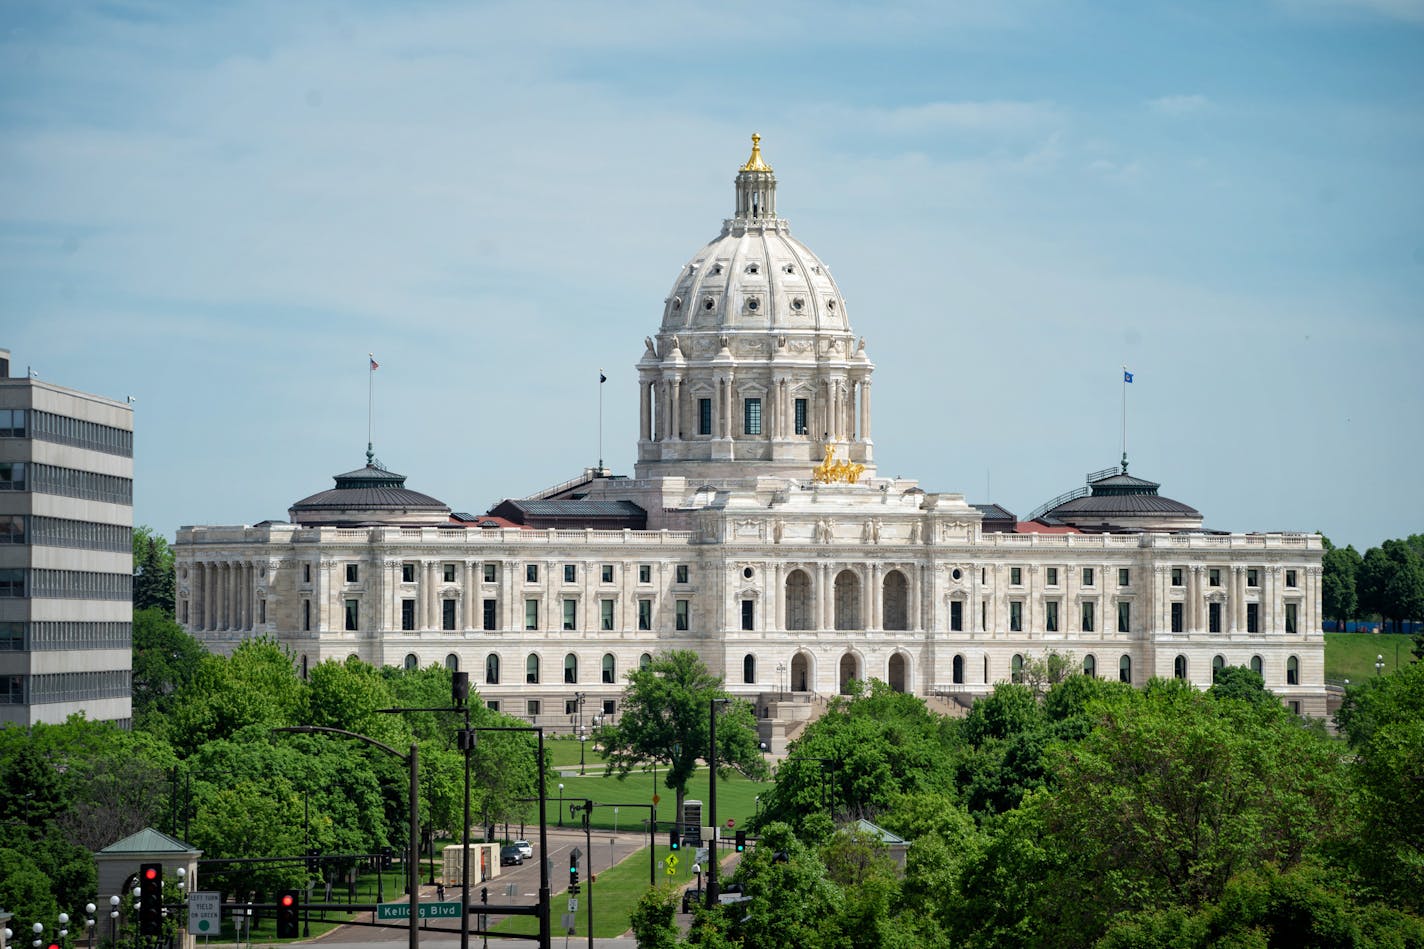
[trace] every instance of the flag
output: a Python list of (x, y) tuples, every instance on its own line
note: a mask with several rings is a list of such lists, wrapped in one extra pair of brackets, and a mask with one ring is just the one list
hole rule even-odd
[(1133, 373), (1125, 369), (1123, 371), (1123, 379), (1124, 383), (1133, 383)]
[(379, 365), (376, 360), (372, 357), (370, 359), (370, 370), (373, 371), (379, 368)]
[(600, 384), (606, 383), (607, 379), (606, 375), (600, 369)]

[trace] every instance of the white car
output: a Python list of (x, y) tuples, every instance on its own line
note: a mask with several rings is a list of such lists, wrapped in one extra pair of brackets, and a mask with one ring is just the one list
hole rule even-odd
[(533, 856), (533, 849), (531, 844), (526, 840), (516, 840), (510, 846), (518, 848), (522, 856), (526, 859), (531, 859)]

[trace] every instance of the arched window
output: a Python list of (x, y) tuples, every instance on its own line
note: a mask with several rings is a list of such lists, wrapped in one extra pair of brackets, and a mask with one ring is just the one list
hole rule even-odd
[(1286, 670), (1286, 684), (1291, 685), (1299, 685), (1299, 659), (1295, 656), (1290, 656), (1287, 661)]
[(1181, 680), (1187, 679), (1188, 672), (1187, 667), (1187, 660), (1185, 656), (1179, 654), (1174, 660), (1174, 677)]
[(1213, 682), (1216, 681), (1220, 673), (1226, 666), (1226, 662), (1223, 656), (1218, 654), (1213, 657), (1212, 664), (1212, 674)]
[(1261, 656), (1255, 654), (1250, 661), (1250, 667), (1252, 671), (1259, 675), (1263, 675), (1263, 661)]
[(756, 682), (756, 661), (755, 656), (751, 654), (747, 654), (744, 658), (743, 665), (743, 680), (744, 684), (752, 684)]
[(540, 677), (540, 660), (538, 654), (530, 654), (526, 660), (526, 684), (538, 684)]
[(613, 684), (616, 680), (616, 664), (614, 656), (611, 654), (606, 654), (602, 657), (601, 674), (601, 681), (605, 684)]
[(795, 569), (788, 575), (785, 584), (785, 590), (786, 630), (809, 630), (813, 628), (813, 613), (811, 597), (811, 583), (809, 575), (803, 570)]
[(640, 655), (639, 666), (640, 670), (645, 670), (651, 667), (652, 661), (652, 656), (648, 653), (644, 653)]
[(890, 570), (883, 580), (882, 629), (899, 631), (908, 629), (908, 584), (904, 574), (898, 570)]
[(489, 654), (486, 659), (485, 680), (487, 684), (498, 684), (500, 680), (500, 662), (498, 654)]
[(564, 662), (564, 682), (570, 684), (578, 682), (578, 660), (576, 654), (570, 653), (566, 655)]
[(810, 681), (809, 671), (810, 667), (810, 660), (806, 653), (800, 651), (792, 658), (791, 669), (791, 692), (805, 692), (810, 691), (809, 685)]
[(446, 668), (451, 671), (459, 671), (459, 659), (457, 655), (453, 653), (447, 655), (445, 662)]
[(407, 655), (404, 660), (404, 668), (407, 670), (417, 670), (419, 665), (418, 657), (413, 653)]
[(1017, 682), (1021, 681), (1024, 660), (1022, 654), (1013, 654), (1011, 662), (1011, 678), (1013, 682)]
[(834, 599), (835, 629), (840, 630), (856, 630), (864, 628), (861, 613), (860, 578), (853, 570), (843, 570), (836, 577), (834, 583)]
[(892, 690), (903, 693), (907, 691), (908, 663), (905, 654), (897, 652), (889, 657), (887, 668), (887, 682)]
[(952, 682), (955, 684), (963, 684), (965, 680), (964, 677), (964, 669), (965, 661), (963, 655), (955, 655), (953, 659), (952, 668)]
[(1096, 660), (1094, 655), (1089, 654), (1084, 657), (1083, 664), (1083, 674), (1089, 677), (1096, 678)]
[(1125, 683), (1132, 683), (1132, 663), (1130, 655), (1125, 654), (1121, 656), (1119, 664), (1119, 681)]

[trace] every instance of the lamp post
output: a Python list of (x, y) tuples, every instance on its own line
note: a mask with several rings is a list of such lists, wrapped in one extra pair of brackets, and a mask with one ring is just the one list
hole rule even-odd
[(90, 949), (93, 947), (95, 920), (94, 918), (97, 907), (94, 903), (87, 903), (85, 907), (86, 919), (86, 927), (88, 935), (88, 942)]
[(563, 796), (564, 786), (563, 782), (558, 784), (559, 800), (559, 820), (558, 825), (561, 829), (563, 826)]
[(1375, 663), (1375, 667), (1377, 676), (1381, 675), (1384, 665), (1383, 654), (1377, 654), (1377, 658)]
[(111, 927), (111, 944), (116, 943), (116, 932), (117, 922), (119, 915), (119, 907), (121, 900), (118, 895), (113, 895), (109, 898)]
[(575, 698), (577, 717), (577, 732), (580, 743), (580, 776), (585, 775), (585, 747), (586, 735), (583, 723), (583, 711), (586, 693), (582, 692), (575, 692)]
[(321, 726), (302, 725), (275, 728), (271, 731), (305, 734), (328, 733), (343, 735), (363, 741), (400, 759), (409, 767), (409, 864), (407, 868), (410, 893), (409, 920), (409, 949), (419, 949), (419, 827), (418, 804), (418, 745), (412, 741), (408, 755), (370, 737), (343, 729)]
[(717, 852), (717, 843), (719, 827), (717, 819), (716, 800), (717, 767), (716, 724), (718, 705), (730, 704), (731, 698), (714, 698), (709, 701), (709, 809), (710, 831), (708, 843), (708, 881), (706, 889), (706, 905), (709, 910), (717, 905), (717, 895), (719, 871)]

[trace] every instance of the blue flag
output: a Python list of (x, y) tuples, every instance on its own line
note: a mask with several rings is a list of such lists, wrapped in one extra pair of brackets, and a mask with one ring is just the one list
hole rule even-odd
[(1133, 373), (1124, 369), (1123, 374), (1123, 381), (1126, 383), (1133, 383)]

